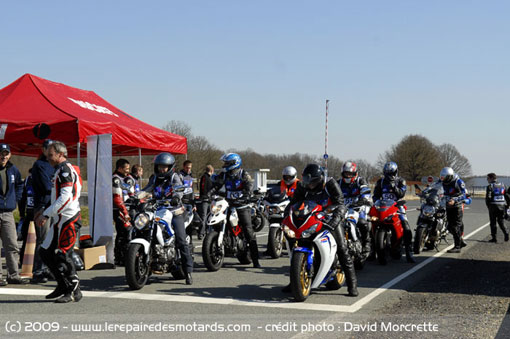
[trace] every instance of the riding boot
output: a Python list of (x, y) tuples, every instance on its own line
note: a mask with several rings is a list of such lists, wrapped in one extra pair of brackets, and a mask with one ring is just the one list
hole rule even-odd
[(255, 268), (260, 268), (261, 266), (259, 262), (259, 256), (258, 247), (256, 239), (249, 241), (249, 247), (252, 260), (254, 269)]
[(353, 296), (354, 297), (358, 296), (357, 284), (357, 280), (354, 268), (355, 267), (351, 264), (348, 268), (347, 266), (345, 271), (346, 279), (346, 284), (347, 282), (348, 292), (349, 296)]
[(406, 259), (408, 263), (416, 263), (416, 262), (413, 255), (412, 244), (412, 232), (407, 221), (403, 222), (406, 223), (404, 230), (404, 243), (405, 247)]
[(366, 259), (370, 256), (372, 248), (371, 243), (372, 239), (371, 241), (370, 231), (368, 223), (364, 223), (360, 222), (358, 225), (360, 230), (361, 236), (361, 240), (363, 245), (362, 252), (362, 258)]

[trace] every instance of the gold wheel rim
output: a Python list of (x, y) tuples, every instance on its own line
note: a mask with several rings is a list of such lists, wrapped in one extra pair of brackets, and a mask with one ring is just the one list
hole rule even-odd
[(305, 296), (309, 294), (311, 287), (311, 277), (310, 277), (306, 268), (306, 263), (305, 256), (303, 256), (301, 267), (300, 282), (302, 293)]

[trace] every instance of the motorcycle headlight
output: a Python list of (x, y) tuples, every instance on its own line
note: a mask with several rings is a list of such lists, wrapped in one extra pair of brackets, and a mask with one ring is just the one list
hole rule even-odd
[(134, 226), (139, 230), (143, 229), (144, 228), (148, 225), (149, 221), (150, 220), (148, 215), (144, 213), (140, 213), (142, 214), (137, 215), (134, 222)]
[(428, 217), (432, 217), (433, 216), (435, 212), (435, 208), (433, 206), (429, 205), (425, 205), (422, 209), (423, 216), (424, 215)]
[(269, 207), (268, 211), (270, 215), (271, 214), (276, 214), (280, 213), (280, 208), (278, 207), (272, 206), (274, 207)]
[(212, 214), (216, 214), (220, 212), (221, 208), (219, 205), (215, 204), (213, 204), (210, 209), (210, 211)]
[(295, 232), (289, 228), (289, 227), (285, 225), (283, 228), (284, 231), (286, 235), (290, 238), (295, 238)]
[(312, 226), (308, 229), (302, 232), (302, 236), (303, 238), (307, 238), (309, 237), (316, 232), (317, 228), (319, 225), (318, 223)]

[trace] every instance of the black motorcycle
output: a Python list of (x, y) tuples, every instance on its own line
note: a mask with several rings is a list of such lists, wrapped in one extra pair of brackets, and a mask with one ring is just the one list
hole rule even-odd
[(443, 197), (443, 189), (441, 183), (437, 183), (422, 190), (418, 185), (415, 185), (416, 191), (421, 200), (420, 214), (417, 223), (417, 227), (415, 231), (414, 245), (413, 248), (415, 254), (419, 254), (424, 248), (428, 250), (434, 249), (438, 250), (438, 245), (441, 241), (445, 241), (448, 244), (446, 237), (448, 232), (447, 227), (445, 204)]

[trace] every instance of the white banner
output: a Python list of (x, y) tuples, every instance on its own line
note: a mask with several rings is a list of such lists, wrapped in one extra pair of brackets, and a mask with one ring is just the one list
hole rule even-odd
[(112, 223), (113, 219), (112, 182), (112, 134), (104, 134), (102, 135), (87, 136), (87, 160), (88, 198), (89, 214), (90, 232), (95, 246), (105, 245), (112, 242), (113, 236), (113, 227)]

